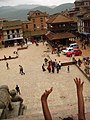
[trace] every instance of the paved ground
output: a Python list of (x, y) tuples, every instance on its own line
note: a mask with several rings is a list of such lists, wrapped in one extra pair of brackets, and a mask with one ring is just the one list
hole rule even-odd
[[(26, 117), (25, 119), (22, 115), (21, 119), (33, 120), (43, 120), (43, 115), (41, 107), (40, 97), (44, 91), (46, 89), (50, 89), (48, 88), (53, 87), (53, 91), (51, 95), (49, 96), (48, 101), (50, 109), (51, 112), (54, 119), (56, 118), (56, 120), (61, 119), (58, 117), (62, 117), (62, 118), (69, 115), (76, 115), (77, 113), (77, 101), (75, 84), (73, 80), (74, 78), (79, 77), (85, 82), (84, 85), (84, 95), (86, 108), (86, 112), (90, 112), (90, 83), (78, 69), (75, 65), (70, 66), (70, 73), (67, 73), (67, 68), (66, 66), (62, 67), (62, 68), (59, 74), (55, 73), (54, 74), (50, 73), (49, 75), (48, 71), (44, 72), (42, 71), (41, 67), (44, 62), (44, 58), (49, 55), (50, 56), (52, 60), (57, 59), (58, 62), (59, 60), (62, 62), (71, 60), (71, 58), (66, 57), (63, 55), (59, 57), (55, 54), (56, 55), (52, 55), (51, 52), (45, 52), (48, 50), (46, 45), (43, 46), (43, 45), (41, 42), (38, 47), (34, 45), (36, 44), (30, 45), (28, 49), (19, 51), (19, 58), (18, 58), (14, 60), (8, 60), (8, 61), (10, 68), (11, 69), (7, 70), (5, 65), (5, 61), (0, 61), (0, 78), (1, 76), (0, 82), (1, 86), (3, 84), (7, 84), (9, 87), (11, 89), (16, 88), (15, 87), (17, 83), (20, 87), (21, 91), (21, 96), (23, 97), (24, 101), (24, 103), (27, 107), (27, 109), (24, 114), (26, 115)], [(4, 54), (7, 56), (11, 55), (16, 48), (16, 47), (12, 48), (7, 48), (0, 50), (0, 56), (1, 58)], [(19, 64), (23, 66), (24, 67), (25, 75), (20, 75), (19, 72)], [(30, 118), (31, 115), (31, 119)]]

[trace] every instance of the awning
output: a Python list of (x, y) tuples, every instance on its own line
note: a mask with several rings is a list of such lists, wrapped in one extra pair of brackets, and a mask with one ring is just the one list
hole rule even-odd
[(90, 33), (82, 32), (80, 32), (80, 34), (86, 36), (86, 37), (90, 37)]

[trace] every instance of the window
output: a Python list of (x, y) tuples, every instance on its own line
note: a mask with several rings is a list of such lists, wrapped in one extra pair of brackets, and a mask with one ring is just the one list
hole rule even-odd
[(10, 35), (8, 35), (8, 39), (10, 39)]
[(7, 34), (9, 34), (9, 30), (7, 30)]
[(19, 33), (17, 36), (18, 37), (20, 37)]
[(65, 27), (65, 24), (63, 24), (63, 27)]
[(13, 38), (15, 38), (15, 35), (13, 35)]
[(19, 33), (19, 29), (16, 29), (17, 33)]
[(44, 27), (42, 23), (41, 28), (43, 28)]
[(34, 28), (36, 28), (36, 24), (34, 24)]
[(40, 13), (37, 14), (40, 15)]
[(43, 18), (40, 18), (40, 21), (43, 22)]
[(35, 23), (35, 19), (33, 19), (34, 24)]
[(28, 25), (26, 23), (26, 29), (28, 29)]
[(14, 30), (12, 30), (12, 33), (14, 33)]
[(59, 24), (59, 27), (61, 27), (61, 24)]

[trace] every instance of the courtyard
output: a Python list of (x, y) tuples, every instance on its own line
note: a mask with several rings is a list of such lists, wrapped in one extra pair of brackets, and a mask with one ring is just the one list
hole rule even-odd
[[(14, 60), (7, 60), (7, 61), (9, 64), (10, 69), (8, 71), (6, 68), (6, 61), (0, 61), (0, 83), (1, 85), (5, 84), (9, 86), (10, 90), (15, 88), (16, 85), (19, 85), (21, 92), (21, 96), (24, 100), (24, 105), (27, 107), (24, 113), (24, 114), (27, 118), (27, 120), (44, 120), (43, 115), (41, 103), (40, 98), (44, 91), (49, 89), (52, 87), (53, 87), (53, 91), (50, 95), (48, 99), (48, 102), (49, 106), (52, 116), (53, 119), (60, 120), (60, 118), (63, 118), (69, 116), (76, 116), (77, 114), (77, 104), (76, 87), (74, 82), (74, 78), (78, 77), (79, 79), (79, 76), (83, 82), (84, 80), (84, 95), (86, 112), (89, 113), (90, 113), (90, 83), (86, 78), (79, 70), (75, 65), (71, 65), (70, 67), (70, 71), (68, 74), (67, 70), (67, 66), (63, 66), (61, 69), (59, 74), (55, 73), (48, 73), (48, 71), (43, 72), (42, 69), (42, 65), (44, 62), (44, 58), (50, 56), (51, 59), (53, 60), (57, 59), (57, 61), (65, 62), (70, 61), (71, 61), (71, 58), (65, 57), (67, 56), (62, 55), (59, 57), (55, 54), (51, 54), (51, 51), (50, 46), (43, 45), (42, 43), (39, 43), (39, 46), (34, 45), (36, 44), (29, 45), (28, 49), (22, 50), (21, 50), (18, 52), (19, 56), (20, 57)], [(3, 57), (4, 55), (8, 56), (13, 54), (13, 50), (14, 51), (18, 48), (16, 47), (8, 47), (10, 48), (1, 49), (0, 52), (0, 57)], [(19, 72), (19, 65), (22, 65), (24, 69), (25, 75), (20, 75)], [(23, 115), (20, 119), (24, 119)], [(48, 47), (49, 49), (49, 50), (47, 49)]]

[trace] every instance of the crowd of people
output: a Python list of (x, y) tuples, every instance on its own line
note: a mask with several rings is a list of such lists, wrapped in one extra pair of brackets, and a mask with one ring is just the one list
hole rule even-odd
[[(54, 60), (48, 60), (46, 57), (44, 60), (45, 63), (43, 63), (42, 68), (43, 72), (47, 70), (49, 73), (55, 73), (56, 72), (58, 74), (62, 67), (62, 65), (61, 61), (56, 62), (58, 61), (56, 59)], [(67, 69), (68, 74), (70, 71), (70, 66), (68, 64)]]
[[(59, 61), (58, 63), (56, 59), (54, 61), (52, 60), (49, 61), (46, 57), (44, 60), (45, 63), (42, 65), (42, 70), (45, 71), (46, 71), (46, 68), (50, 74), (51, 72), (54, 73), (55, 73), (55, 69), (58, 74), (59, 72), (59, 71), (61, 68), (61, 62)], [(44, 67), (47, 66), (47, 68)]]

